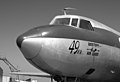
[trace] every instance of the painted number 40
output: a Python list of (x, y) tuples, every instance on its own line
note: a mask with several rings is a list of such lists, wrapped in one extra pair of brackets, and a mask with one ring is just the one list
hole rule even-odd
[(70, 54), (81, 54), (82, 52), (82, 50), (80, 48), (80, 42), (75, 40), (70, 44), (69, 48), (70, 52)]

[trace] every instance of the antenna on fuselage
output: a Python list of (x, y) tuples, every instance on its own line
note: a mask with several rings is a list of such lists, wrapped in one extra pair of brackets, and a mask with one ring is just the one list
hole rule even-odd
[(69, 8), (65, 8), (61, 11), (63, 11), (64, 15), (67, 15), (67, 10), (78, 10), (76, 8), (72, 8), (68, 7)]

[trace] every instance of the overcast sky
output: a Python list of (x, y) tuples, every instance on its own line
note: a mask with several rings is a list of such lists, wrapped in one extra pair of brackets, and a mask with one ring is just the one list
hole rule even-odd
[[(19, 35), (32, 28), (37, 26), (46, 25), (52, 20), (54, 16), (61, 14), (63, 14), (63, 12), (61, 10), (66, 7), (72, 7), (78, 9), (75, 11), (70, 12), (73, 13), (73, 12), (76, 14), (88, 17), (103, 23), (107, 25), (116, 30), (120, 31), (120, 0), (0, 0), (0, 55), (2, 55), (6, 56), (9, 61), (15, 66), (22, 70), (22, 71), (41, 72), (35, 68), (30, 64), (26, 61), (22, 54), (16, 45), (16, 39)], [(4, 70), (4, 75), (8, 75), (8, 74), (10, 71), (7, 65), (0, 61), (0, 65)]]

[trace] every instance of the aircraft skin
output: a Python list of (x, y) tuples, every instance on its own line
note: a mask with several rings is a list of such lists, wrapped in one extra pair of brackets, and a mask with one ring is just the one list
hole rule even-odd
[[(78, 27), (78, 24), (75, 28), (75, 26), (67, 25), (62, 25), (52, 24), (52, 22), (48, 25), (41, 26), (31, 29), (28, 31), (24, 33), (17, 38), (17, 44), (23, 54), (27, 60), (28, 61), (34, 66), (39, 69), (45, 72), (50, 74), (55, 80), (60, 81), (62, 81), (54, 77), (59, 77), (60, 79), (66, 77), (70, 77), (79, 78), (87, 80), (91, 82), (120, 82), (120, 38), (120, 34), (116, 31), (98, 22), (88, 18), (80, 16), (77, 16), (77, 17), (81, 19), (89, 20), (92, 26), (92, 29), (86, 29)], [(59, 17), (72, 17), (71, 20), (76, 16), (72, 15), (62, 15)]]

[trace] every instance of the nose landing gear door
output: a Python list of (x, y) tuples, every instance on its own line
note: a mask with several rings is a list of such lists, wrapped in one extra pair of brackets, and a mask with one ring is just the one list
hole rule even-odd
[(99, 56), (100, 52), (100, 46), (101, 48), (100, 44), (92, 42), (88, 42), (87, 55), (89, 55), (93, 57), (93, 67), (95, 62), (95, 57), (98, 56)]

